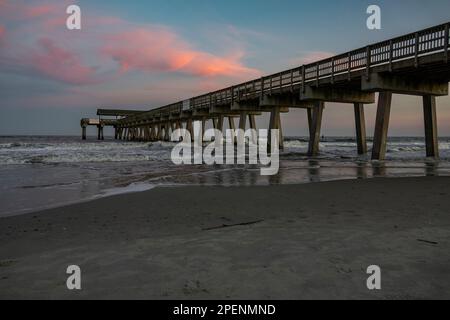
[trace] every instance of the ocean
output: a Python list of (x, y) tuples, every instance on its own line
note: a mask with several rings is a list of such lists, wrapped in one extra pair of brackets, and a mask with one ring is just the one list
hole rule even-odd
[[(259, 167), (255, 165), (185, 165), (179, 166), (172, 163), (169, 157), (174, 143), (164, 142), (133, 142), (115, 141), (110, 138), (100, 142), (91, 137), (89, 141), (82, 141), (80, 137), (62, 136), (35, 136), (31, 137), (5, 136), (0, 138), (0, 216), (17, 215), (117, 194), (149, 190), (157, 186), (215, 185), (226, 186), (239, 186), (293, 184), (346, 179), (362, 179), (374, 177), (437, 176), (450, 175), (450, 138), (439, 139), (441, 156), (439, 161), (425, 158), (424, 137), (406, 137), (390, 138), (386, 162), (370, 161), (370, 156), (357, 156), (355, 139), (351, 137), (325, 137), (320, 145), (321, 153), (318, 157), (310, 158), (306, 156), (308, 141), (307, 137), (286, 137), (285, 149), (280, 156), (280, 172), (274, 176), (261, 176)], [(372, 144), (369, 139), (369, 151)]]

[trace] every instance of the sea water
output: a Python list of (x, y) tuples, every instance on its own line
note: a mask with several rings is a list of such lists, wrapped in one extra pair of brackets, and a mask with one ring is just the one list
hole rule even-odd
[[(166, 142), (127, 142), (108, 139), (99, 142), (93, 138), (83, 142), (79, 137), (45, 136), (24, 137), (11, 136), (0, 138), (0, 216), (15, 215), (122, 193), (143, 191), (159, 186), (181, 186), (200, 185), (239, 186), (292, 184), (347, 179), (361, 179), (375, 177), (436, 176), (450, 175), (450, 138), (440, 138), (441, 160), (426, 159), (424, 141), (423, 137), (412, 137), (390, 138), (386, 162), (370, 161), (370, 156), (357, 156), (355, 139), (351, 137), (324, 137), (320, 145), (321, 155), (314, 158), (307, 157), (308, 139), (304, 137), (286, 137), (285, 149), (280, 156), (280, 172), (274, 176), (261, 176), (259, 166), (247, 165), (185, 165), (179, 166), (172, 163), (170, 156), (174, 143)], [(369, 139), (369, 150), (372, 143)]]

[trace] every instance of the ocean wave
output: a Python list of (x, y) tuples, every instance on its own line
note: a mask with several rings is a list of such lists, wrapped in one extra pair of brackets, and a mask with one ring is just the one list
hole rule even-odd
[[(0, 165), (29, 164), (87, 163), (116, 162), (165, 161), (170, 161), (171, 152), (176, 142), (144, 142), (106, 141), (91, 141), (83, 142), (77, 139), (57, 141), (42, 138), (35, 141), (5, 141), (0, 141)], [(328, 159), (335, 160), (344, 159), (367, 160), (367, 156), (357, 156), (355, 139), (351, 137), (325, 138), (320, 143), (321, 154), (316, 159)], [(425, 159), (425, 146), (422, 138), (392, 138), (388, 143), (387, 152), (388, 158), (398, 160)], [(303, 160), (308, 159), (307, 155), (309, 140), (304, 137), (287, 137), (284, 142), (285, 148), (281, 153), (281, 159), (296, 160)], [(450, 143), (448, 139), (441, 139), (439, 147), (441, 151), (441, 159), (450, 159)], [(370, 149), (372, 143), (368, 143)]]
[(76, 155), (44, 155), (24, 157), (4, 157), (0, 156), (0, 164), (9, 165), (38, 164), (48, 164), (71, 163), (91, 163), (114, 162), (138, 162), (160, 160), (169, 159), (161, 155), (130, 154), (126, 155), (116, 154), (78, 154)]

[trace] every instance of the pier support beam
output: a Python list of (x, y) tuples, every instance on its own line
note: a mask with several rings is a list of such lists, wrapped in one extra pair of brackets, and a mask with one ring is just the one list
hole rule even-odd
[(312, 116), (310, 130), (310, 136), (308, 152), (308, 156), (317, 156), (319, 152), (319, 146), (321, 134), (321, 128), (323, 111), (325, 103), (321, 101), (317, 101), (315, 105)]
[(98, 140), (104, 140), (103, 127), (102, 125), (99, 125), (97, 126), (98, 130)]
[(82, 126), (82, 140), (86, 140), (87, 139), (86, 136), (86, 126)]
[(216, 129), (222, 132), (223, 134), (223, 132), (224, 116), (222, 115), (218, 115), (217, 121), (217, 125)]
[(215, 141), (219, 143), (223, 143), (224, 135), (223, 130), (224, 120), (224, 116), (223, 114), (219, 114), (217, 118), (216, 122), (213, 120), (213, 125), (214, 123), (215, 122), (215, 126), (214, 129), (218, 130), (220, 133), (219, 137), (218, 135), (217, 137), (215, 133), (213, 138), (214, 140)]
[(218, 125), (218, 119), (216, 118), (211, 118), (212, 124), (214, 129), (217, 129)]
[(160, 141), (162, 141), (164, 136), (163, 135), (163, 126), (160, 122), (160, 124), (158, 124), (158, 136), (157, 140)]
[(155, 127), (152, 123), (149, 128), (149, 141), (153, 141), (155, 136)]
[(362, 155), (367, 153), (366, 130), (365, 124), (364, 105), (360, 103), (355, 103), (354, 105), (355, 121), (356, 133), (357, 145), (358, 155)]
[(236, 129), (234, 119), (232, 116), (228, 116), (229, 129), (232, 130), (233, 133), (231, 135), (231, 139), (230, 143), (234, 144), (236, 140), (235, 139), (235, 135), (234, 133)]
[(327, 87), (325, 88), (319, 88), (312, 86), (305, 86), (305, 92), (301, 91), (300, 94), (300, 101), (321, 101), (343, 103), (363, 103), (367, 104), (375, 102), (375, 94), (370, 92), (365, 92), (358, 90), (342, 88)]
[(400, 94), (415, 95), (423, 96), (424, 95), (428, 95), (441, 96), (448, 95), (449, 91), (448, 81), (429, 80), (425, 80), (415, 77), (408, 77), (395, 75), (375, 73), (371, 75), (370, 80), (363, 76), (361, 84), (361, 89), (364, 91), (370, 91), (372, 92), (383, 91)]
[(246, 128), (247, 114), (246, 112), (241, 112), (239, 120), (239, 129), (240, 129), (244, 131), (245, 131)]
[(130, 127), (129, 130), (128, 140), (131, 141), (135, 140), (134, 139), (134, 127)]
[(301, 101), (297, 96), (289, 95), (263, 95), (259, 101), (259, 107), (263, 108), (266, 107), (271, 108), (275, 107), (279, 107), (281, 112), (286, 112), (288, 111), (287, 107), (294, 108), (311, 108), (313, 104), (309, 101)]
[(252, 143), (256, 145), (258, 142), (257, 131), (256, 131), (257, 129), (255, 117), (255, 115), (251, 114), (248, 115), (249, 121), (250, 129), (252, 129)]
[(145, 128), (145, 140), (147, 141), (151, 141), (151, 128), (148, 124)]
[(134, 138), (134, 129), (135, 128), (131, 127), (129, 129), (128, 137), (128, 141), (132, 141)]
[[(200, 133), (203, 141), (203, 139), (205, 134), (206, 128), (206, 121), (207, 121), (206, 117), (203, 117), (201, 120), (201, 128)], [(213, 127), (216, 128), (216, 122), (214, 118), (212, 119), (213, 123)]]
[(190, 134), (191, 138), (191, 142), (195, 141), (194, 140), (194, 133), (193, 122), (191, 118), (187, 120), (186, 125), (186, 129)]
[(307, 114), (308, 124), (309, 134), (311, 137), (312, 133), (312, 129), (313, 113), (313, 109), (307, 109)]
[(279, 142), (279, 148), (280, 150), (284, 150), (284, 140), (282, 135), (282, 131), (280, 113), (280, 108), (276, 107), (271, 111), (269, 127), (268, 144), (268, 152), (272, 151), (271, 150), (272, 132), (272, 130), (279, 130), (279, 136), (278, 134)]
[(256, 122), (255, 117), (255, 115), (250, 114), (248, 115), (249, 119), (249, 124), (251, 129), (257, 130)]
[(436, 96), (427, 95), (423, 97), (424, 122), (425, 128), (426, 154), (428, 158), (429, 157), (439, 158), (438, 136), (437, 129), (436, 103)]
[(281, 113), (278, 117), (278, 128), (279, 132), (280, 146), (280, 150), (284, 150), (284, 138), (282, 126), (281, 119)]
[(392, 98), (392, 92), (388, 91), (384, 92), (380, 92), (379, 94), (377, 111), (373, 144), (372, 155), (372, 160), (384, 160), (386, 151), (387, 138), (389, 123), (391, 106)]
[(170, 141), (170, 123), (166, 123), (164, 126), (164, 141)]
[(245, 135), (246, 125), (247, 117), (247, 113), (243, 111), (243, 112), (240, 113), (239, 123), (239, 127), (238, 142), (239, 144), (243, 144), (245, 143), (244, 139)]

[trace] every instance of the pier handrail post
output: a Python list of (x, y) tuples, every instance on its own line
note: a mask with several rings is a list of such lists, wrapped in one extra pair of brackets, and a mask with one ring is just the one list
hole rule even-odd
[(348, 56), (348, 81), (352, 80), (351, 79), (351, 59), (352, 61), (351, 57), (351, 53), (349, 51)]
[(264, 77), (261, 77), (261, 87), (260, 98), (262, 99), (264, 95)]
[(414, 63), (415, 68), (418, 68), (419, 64), (418, 57), (419, 59), (419, 48), (420, 50), (419, 43), (420, 39), (419, 34), (417, 31), (415, 34), (415, 47), (414, 45), (415, 50)]
[(302, 93), (305, 93), (305, 89), (306, 75), (305, 65), (302, 65), (302, 83), (301, 87)]
[(393, 70), (392, 64), (393, 60), (393, 42), (394, 41), (390, 40), (389, 45), (389, 71), (392, 72)]
[(318, 61), (316, 64), (316, 87), (320, 86), (319, 85), (320, 69), (320, 65)]
[(293, 88), (294, 76), (294, 71), (292, 68), (290, 75), (290, 89), (291, 93), (293, 92)]
[(270, 77), (269, 92), (269, 96), (272, 95), (272, 90), (273, 78), (271, 75)]
[(370, 75), (371, 57), (371, 47), (369, 44), (366, 49), (366, 79), (368, 80), (370, 79)]
[(334, 84), (334, 73), (335, 61), (333, 56), (331, 59), (331, 83)]
[(448, 63), (448, 59), (449, 43), (449, 36), (450, 38), (449, 29), (449, 24), (448, 22), (445, 26), (444, 39), (444, 51), (445, 57), (444, 59), (445, 63)]

